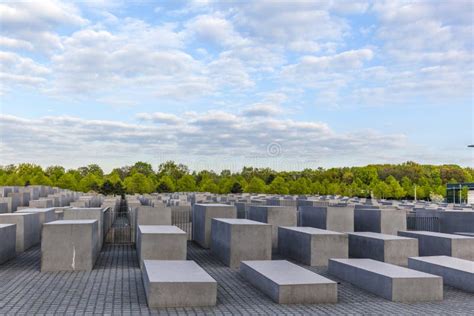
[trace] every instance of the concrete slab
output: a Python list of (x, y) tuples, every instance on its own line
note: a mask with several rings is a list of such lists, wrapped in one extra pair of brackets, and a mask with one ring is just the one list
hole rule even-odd
[(212, 218), (237, 218), (237, 212), (236, 207), (232, 205), (222, 204), (195, 204), (193, 208), (193, 220), (192, 224), (193, 238), (201, 247), (206, 248), (210, 248), (211, 240)]
[(305, 226), (340, 232), (354, 232), (354, 206), (339, 207), (335, 206), (302, 206), (298, 208), (301, 215), (301, 226)]
[(397, 302), (411, 302), (434, 301), (443, 300), (443, 280), (441, 277), (398, 266), (370, 259), (329, 259), (328, 272), (336, 277), (363, 289), (392, 301)]
[(273, 261), (267, 260), (262, 261), (242, 261), (240, 268), (240, 273), (247, 281), (270, 297), (274, 301), (280, 304), (304, 304), (333, 303), (337, 303), (337, 283), (324, 277), (284, 260), (277, 260)]
[(99, 252), (98, 229), (98, 220), (61, 220), (44, 224), (43, 228), (41, 250), (41, 272), (58, 271), (92, 271)]
[(40, 232), (39, 215), (36, 213), (9, 213), (5, 214), (0, 214), (0, 224), (16, 224), (16, 252), (22, 252), (32, 247), (40, 242)]
[(444, 283), (459, 289), (469, 292), (474, 293), (474, 262), (472, 261), (446, 256), (430, 256), (426, 257), (413, 257), (408, 259), (408, 267), (412, 269), (440, 276), (443, 278)]
[(137, 249), (137, 253), (141, 267), (143, 267), (143, 260), (186, 260), (187, 250), (187, 233), (175, 226), (161, 225), (139, 225), (137, 233), (137, 241), (136, 245)]
[(242, 260), (271, 260), (272, 252), (272, 225), (245, 219), (212, 218), (211, 241), (211, 250), (214, 255), (220, 259), (223, 263), (232, 268), (239, 268)]
[(265, 223), (272, 224), (272, 245), (273, 249), (278, 249), (278, 226), (297, 226), (297, 212), (296, 207), (284, 206), (261, 206), (253, 205), (249, 207), (248, 215), (248, 219)]
[(16, 224), (0, 224), (0, 265), (5, 262), (15, 257), (16, 255)]
[(354, 231), (359, 232), (373, 232), (385, 234), (397, 235), (397, 232), (401, 230), (406, 230), (407, 224), (406, 211), (393, 209), (376, 209), (358, 208), (356, 207), (354, 211)]
[(425, 231), (400, 231), (398, 234), (406, 237), (417, 238), (419, 242), (419, 256), (431, 256), (444, 255), (474, 261), (474, 238), (466, 236)]
[(327, 266), (329, 258), (348, 258), (348, 239), (347, 235), (342, 233), (326, 230), (310, 227), (283, 227), (278, 227), (278, 244), (279, 254), (310, 266)]
[(150, 307), (160, 308), (171, 307), (187, 307), (212, 306), (216, 304), (217, 298), (217, 282), (206, 272), (193, 261), (179, 261), (145, 260), (142, 274), (148, 305)]
[(392, 235), (369, 232), (357, 232), (353, 233), (349, 233), (349, 256), (352, 258), (368, 258), (384, 262), (402, 266), (407, 266), (408, 262), (408, 257), (418, 256), (418, 240), (415, 238), (411, 238)]

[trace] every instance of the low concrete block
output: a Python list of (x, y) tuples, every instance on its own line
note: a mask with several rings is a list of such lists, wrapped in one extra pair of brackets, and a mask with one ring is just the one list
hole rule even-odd
[(430, 256), (426, 257), (413, 257), (408, 259), (408, 267), (412, 269), (440, 276), (442, 277), (444, 283), (456, 288), (469, 292), (474, 293), (474, 262), (467, 260), (446, 256)]
[(15, 257), (16, 255), (16, 224), (0, 224), (0, 265), (7, 261)]
[(407, 266), (408, 262), (408, 257), (418, 256), (418, 240), (415, 238), (402, 237), (393, 235), (382, 234), (370, 232), (356, 232), (354, 233), (349, 233), (349, 256), (352, 258), (368, 258), (384, 262), (402, 266)]
[(51, 222), (56, 220), (56, 213), (54, 208), (27, 208), (25, 209), (19, 210), (15, 213), (34, 213), (38, 214), (39, 218), (39, 227), (40, 237), (41, 239), (42, 225), (46, 223)]
[(474, 233), (474, 210), (453, 211), (449, 210), (451, 211), (446, 211), (440, 212), (440, 228), (442, 233), (467, 232)]
[(348, 239), (347, 235), (342, 233), (310, 227), (279, 227), (278, 237), (279, 239), (278, 243), (279, 253), (286, 257), (311, 266), (327, 266), (330, 258), (348, 258)]
[(301, 215), (301, 226), (305, 226), (340, 232), (354, 232), (354, 206), (338, 207), (340, 206), (302, 206), (298, 208)]
[(187, 233), (175, 226), (161, 225), (138, 225), (137, 243), (136, 241), (137, 253), (139, 258), (140, 266), (143, 267), (143, 260), (186, 260), (187, 250)]
[(406, 215), (406, 211), (393, 209), (378, 209), (356, 208), (354, 211), (354, 224), (356, 232), (373, 232), (385, 234), (396, 235), (399, 230), (406, 230), (407, 224)]
[(5, 214), (0, 214), (0, 224), (16, 224), (16, 252), (22, 252), (39, 243), (40, 241), (40, 232), (39, 215), (36, 213), (9, 213)]
[(304, 304), (333, 303), (337, 303), (337, 283), (315, 273), (284, 260), (276, 260), (274, 261), (267, 260), (263, 261), (242, 261), (240, 268), (240, 274), (250, 283), (268, 296), (277, 303), (282, 304)]
[(98, 227), (98, 220), (61, 220), (44, 224), (43, 227), (41, 251), (41, 272), (56, 271), (92, 271), (99, 252)]
[(419, 256), (433, 256), (444, 255), (474, 261), (474, 237), (462, 236), (463, 235), (448, 234), (425, 231), (400, 231), (399, 236), (411, 237), (412, 238), (417, 238), (419, 243)]
[(163, 206), (159, 207), (143, 206), (139, 206), (136, 210), (136, 225), (172, 225), (172, 213), (171, 208)]
[(297, 212), (296, 207), (282, 206), (261, 206), (253, 205), (249, 207), (248, 218), (251, 220), (267, 223), (272, 225), (272, 247), (277, 250), (278, 247), (278, 226), (297, 226)]
[(238, 268), (242, 260), (271, 260), (272, 252), (272, 229), (271, 225), (245, 219), (212, 218), (211, 241), (211, 249), (213, 254), (220, 259), (223, 263), (232, 268)]
[(148, 306), (154, 308), (177, 307), (186, 307), (215, 306), (217, 299), (217, 282), (206, 272), (193, 261), (179, 261), (145, 260), (143, 265), (142, 274)]
[(329, 259), (328, 272), (332, 275), (365, 290), (389, 300), (396, 302), (410, 302), (435, 301), (443, 299), (443, 280), (441, 277), (386, 263), (370, 259)]
[(192, 224), (193, 238), (201, 247), (206, 248), (210, 248), (212, 223), (212, 218), (236, 218), (237, 214), (236, 207), (232, 205), (222, 204), (195, 204), (193, 208), (193, 222)]

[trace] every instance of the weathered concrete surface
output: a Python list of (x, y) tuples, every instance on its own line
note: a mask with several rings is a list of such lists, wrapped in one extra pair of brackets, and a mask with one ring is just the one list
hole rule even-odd
[(207, 273), (193, 261), (179, 261), (145, 260), (142, 272), (142, 276), (146, 294), (148, 305), (150, 307), (162, 308), (167, 307), (184, 307), (215, 306), (217, 299), (217, 282)]
[(337, 283), (315, 273), (284, 260), (266, 260), (262, 261), (243, 261), (240, 266), (240, 273), (247, 281), (270, 297), (274, 301), (280, 304), (304, 304), (333, 303), (337, 303)]
[(340, 206), (326, 206), (322, 207), (314, 206), (302, 206), (298, 208), (301, 215), (301, 221), (300, 225), (333, 231), (342, 232), (354, 232), (354, 206), (338, 207)]
[(5, 262), (15, 257), (16, 255), (16, 224), (0, 224), (0, 265)]
[(43, 228), (41, 250), (41, 272), (58, 271), (92, 271), (99, 252), (98, 227), (98, 220), (62, 220), (44, 224)]
[(354, 223), (356, 232), (373, 232), (385, 234), (396, 235), (399, 230), (406, 230), (407, 224), (406, 215), (406, 211), (402, 210), (388, 209), (377, 209), (355, 208), (354, 213)]
[(392, 301), (399, 302), (415, 302), (443, 300), (443, 280), (441, 277), (378, 261), (370, 259), (329, 259), (328, 272), (333, 275), (343, 280), (363, 289)]
[(40, 232), (39, 215), (36, 213), (9, 213), (5, 214), (0, 214), (0, 224), (16, 224), (16, 252), (22, 252), (39, 243), (40, 241)]
[(232, 268), (238, 268), (242, 260), (271, 260), (272, 252), (272, 229), (271, 225), (255, 221), (244, 219), (213, 218), (212, 221), (211, 244), (211, 250), (214, 255), (220, 259), (223, 263)]
[(279, 227), (278, 237), (279, 239), (278, 246), (280, 255), (290, 258), (310, 266), (327, 266), (330, 258), (348, 258), (348, 239), (347, 235), (342, 233), (326, 230), (310, 227)]
[(195, 204), (193, 208), (193, 221), (192, 226), (193, 234), (193, 238), (201, 247), (206, 248), (210, 248), (211, 238), (211, 234), (212, 218), (237, 218), (237, 212), (235, 206), (231, 205), (221, 204)]

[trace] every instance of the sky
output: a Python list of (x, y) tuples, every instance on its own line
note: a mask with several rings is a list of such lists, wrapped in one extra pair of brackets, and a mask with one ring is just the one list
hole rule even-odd
[(474, 10), (472, 1), (234, 1), (82, 1), (70, 2), (44, 0), (40, 1), (0, 1), (0, 165), (28, 162), (44, 166), (61, 165), (70, 169), (96, 162), (106, 170), (144, 160), (155, 166), (169, 159), (186, 164), (193, 170), (240, 170), (243, 166), (268, 167), (278, 170), (301, 170), (305, 168), (355, 166), (377, 163), (400, 163), (408, 161), (431, 164), (455, 164), (474, 167), (474, 150), (466, 145), (473, 143), (474, 33)]

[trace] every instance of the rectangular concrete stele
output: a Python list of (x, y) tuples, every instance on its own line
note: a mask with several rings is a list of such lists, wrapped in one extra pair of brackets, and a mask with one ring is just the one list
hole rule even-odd
[(315, 273), (284, 260), (267, 261), (242, 261), (240, 268), (240, 273), (247, 281), (270, 297), (274, 301), (280, 304), (305, 304), (328, 303), (337, 303), (337, 283)]
[(229, 267), (234, 268), (239, 268), (241, 260), (271, 260), (272, 252), (272, 229), (271, 225), (255, 221), (244, 219), (212, 218), (211, 241), (211, 250), (213, 254)]
[(386, 263), (370, 259), (329, 259), (328, 272), (332, 275), (365, 290), (389, 300), (396, 302), (410, 302), (437, 301), (443, 299), (443, 280), (441, 277)]
[(99, 252), (98, 229), (98, 220), (62, 220), (43, 224), (41, 252), (41, 272), (56, 271), (92, 271)]
[(0, 224), (0, 265), (16, 256), (16, 224)]
[(408, 263), (409, 268), (420, 271), (440, 276), (443, 278), (443, 283), (468, 292), (474, 293), (474, 262), (458, 258), (446, 256), (429, 256), (425, 257), (415, 257), (409, 258)]
[(205, 271), (193, 261), (145, 260), (142, 271), (143, 280), (148, 306), (153, 308), (176, 307), (184, 307), (215, 306), (217, 299), (217, 282)]
[(249, 207), (248, 219), (270, 224), (272, 225), (272, 246), (275, 250), (278, 248), (278, 226), (297, 226), (297, 212), (296, 207), (278, 206), (259, 206), (253, 205)]
[(397, 265), (407, 266), (408, 262), (408, 257), (418, 256), (418, 241), (416, 238), (412, 238), (369, 232), (357, 232), (353, 233), (349, 233), (349, 256), (352, 258), (368, 258)]
[(175, 226), (161, 225), (139, 225), (138, 227), (136, 247), (137, 249), (137, 253), (141, 267), (143, 267), (143, 260), (186, 260), (187, 250), (187, 233)]
[(340, 232), (354, 232), (354, 206), (339, 207), (333, 206), (301, 206), (299, 209), (301, 216), (301, 226), (305, 226)]
[(9, 213), (5, 214), (0, 214), (0, 224), (16, 224), (16, 252), (22, 252), (39, 243), (40, 241), (40, 232), (39, 215), (36, 213)]
[(278, 236), (278, 245), (279, 253), (284, 256), (310, 266), (327, 266), (329, 258), (348, 258), (348, 239), (347, 235), (342, 233), (326, 230), (310, 227), (279, 227)]
[(464, 210), (462, 211), (446, 211), (440, 212), (440, 229), (442, 233), (466, 232), (470, 232), (474, 234), (474, 210)]
[(172, 221), (171, 208), (163, 206), (158, 207), (144, 206), (139, 206), (136, 210), (136, 222), (135, 220), (136, 225), (171, 225)]
[(222, 204), (195, 204), (193, 208), (193, 219), (192, 224), (193, 238), (201, 247), (206, 248), (210, 248), (211, 238), (211, 232), (212, 218), (236, 218), (237, 214), (236, 207), (232, 205)]
[(4, 213), (8, 213), (9, 212), (8, 209), (8, 203), (6, 202), (0, 202), (0, 214)]
[(99, 249), (101, 249), (103, 244), (104, 236), (106, 232), (104, 232), (104, 213), (102, 208), (69, 208), (65, 209), (64, 208), (63, 217), (64, 220), (97, 220), (98, 222), (97, 228), (98, 230), (97, 234), (99, 243)]
[(15, 213), (36, 213), (39, 215), (39, 219), (40, 225), (56, 220), (55, 208), (26, 208), (18, 211)]
[(399, 231), (399, 236), (409, 237), (418, 239), (419, 247), (419, 256), (433, 256), (444, 255), (474, 261), (474, 237), (471, 237), (453, 234), (448, 234), (425, 231)]
[(402, 210), (388, 209), (380, 210), (382, 209), (372, 209), (356, 208), (354, 211), (354, 231), (359, 232), (373, 232), (385, 234), (397, 235), (397, 232), (401, 230), (406, 230), (407, 224), (406, 215), (406, 211)]

